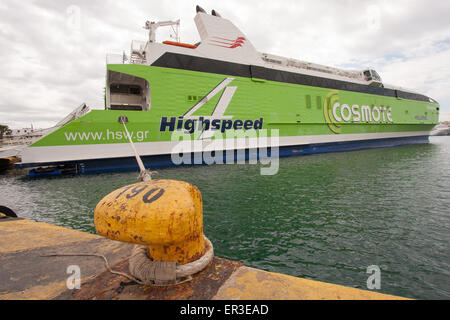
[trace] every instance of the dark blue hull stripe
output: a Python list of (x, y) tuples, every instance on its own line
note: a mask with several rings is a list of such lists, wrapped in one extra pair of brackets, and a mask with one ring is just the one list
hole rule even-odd
[[(423, 144), (429, 143), (429, 136), (417, 136), (413, 137), (382, 139), (345, 142), (302, 145), (279, 147), (279, 157), (284, 157), (324, 153), (354, 151), (366, 149), (390, 147), (406, 145)], [(71, 162), (63, 162), (39, 164), (15, 164), (16, 168), (54, 166), (58, 166), (51, 170), (40, 170), (34, 169), (30, 170), (30, 176), (53, 175), (57, 175), (67, 173), (76, 173), (83, 174), (108, 172), (135, 171), (139, 170), (135, 157), (127, 157), (125, 158), (113, 158), (90, 160)], [(166, 155), (144, 156), (141, 158), (146, 168), (151, 169), (173, 166), (176, 166), (172, 161), (171, 154)], [(233, 154), (223, 151), (222, 163), (226, 163), (226, 161), (233, 163), (237, 161), (248, 161), (251, 156), (259, 160), (261, 156), (258, 151), (252, 154), (247, 150), (239, 152), (235, 150)], [(191, 162), (184, 165), (206, 164), (200, 154), (192, 154), (190, 156)], [(271, 151), (269, 147), (267, 156), (271, 157)]]

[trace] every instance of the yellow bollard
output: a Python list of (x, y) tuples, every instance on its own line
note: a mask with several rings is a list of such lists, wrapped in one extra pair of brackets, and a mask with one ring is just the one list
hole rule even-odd
[(202, 197), (198, 188), (186, 182), (171, 180), (152, 180), (123, 187), (109, 194), (99, 202), (94, 212), (94, 222), (96, 230), (99, 234), (109, 239), (138, 244), (147, 246), (150, 258), (156, 261), (177, 262), (181, 265), (189, 263), (198, 259), (205, 253), (205, 242), (203, 232), (203, 220)]

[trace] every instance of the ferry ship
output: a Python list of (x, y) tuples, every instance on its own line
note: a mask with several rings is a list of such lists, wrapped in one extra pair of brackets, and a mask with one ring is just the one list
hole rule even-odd
[[(178, 33), (180, 21), (146, 22), (145, 27), (150, 33), (146, 42), (132, 41), (130, 54), (107, 55), (105, 102), (105, 110), (93, 110), (53, 131), (26, 148), (17, 167), (40, 167), (53, 165), (71, 167), (77, 172), (81, 173), (136, 169), (137, 165), (121, 119), (125, 119), (133, 143), (147, 168), (173, 164), (172, 157), (180, 141), (174, 141), (174, 133), (182, 132), (199, 143), (192, 153), (200, 152), (213, 138), (227, 140), (231, 133), (262, 132), (275, 132), (279, 137), (268, 145), (279, 148), (279, 156), (285, 156), (428, 143), (430, 132), (439, 121), (439, 104), (428, 96), (396, 86), (385, 84), (375, 70), (346, 70), (260, 52), (254, 46), (248, 37), (230, 21), (214, 10), (210, 14), (198, 6), (194, 19), (201, 39), (195, 44), (180, 43)], [(155, 41), (157, 28), (170, 27), (176, 32), (176, 39), (159, 43)], [(222, 149), (239, 150), (238, 143)]]

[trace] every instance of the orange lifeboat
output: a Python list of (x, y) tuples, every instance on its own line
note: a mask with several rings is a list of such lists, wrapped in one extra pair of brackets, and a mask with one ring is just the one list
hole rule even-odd
[(190, 44), (178, 42), (170, 41), (164, 41), (163, 44), (171, 45), (187, 48), (192, 49), (196, 49), (197, 47), (197, 46)]

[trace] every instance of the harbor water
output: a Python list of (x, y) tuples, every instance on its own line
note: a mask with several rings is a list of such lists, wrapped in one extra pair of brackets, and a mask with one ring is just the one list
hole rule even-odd
[[(420, 299), (450, 299), (450, 137), (430, 137), (430, 144), (286, 158), (280, 159), (279, 173), (272, 176), (260, 176), (260, 165), (217, 165), (158, 169), (153, 179), (177, 179), (187, 181), (197, 186), (203, 194), (205, 235), (213, 242), (217, 256), (239, 261), (250, 267), (363, 289), (367, 289), (368, 267), (376, 265), (380, 268), (381, 287), (378, 292)], [(12, 170), (0, 175), (0, 204), (10, 207), (22, 217), (84, 231), (94, 233), (93, 211), (98, 202), (110, 192), (125, 185), (137, 182), (137, 172), (74, 176), (76, 175), (34, 179), (29, 178), (23, 171)]]

